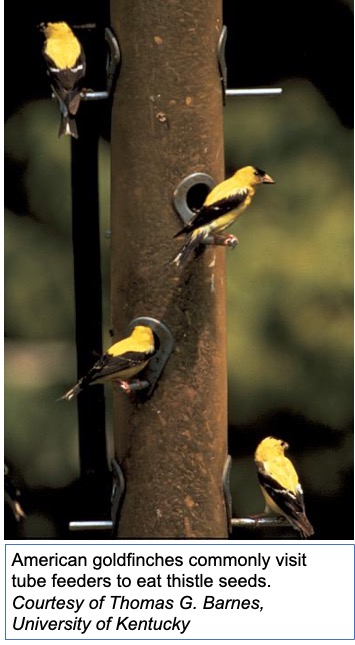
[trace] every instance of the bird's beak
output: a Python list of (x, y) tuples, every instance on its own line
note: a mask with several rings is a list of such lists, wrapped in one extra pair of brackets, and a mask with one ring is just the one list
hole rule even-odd
[(275, 182), (270, 175), (266, 174), (263, 177), (263, 183), (272, 184), (276, 183)]

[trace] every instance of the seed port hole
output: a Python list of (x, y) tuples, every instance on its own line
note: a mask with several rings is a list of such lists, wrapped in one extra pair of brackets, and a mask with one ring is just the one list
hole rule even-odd
[(202, 206), (207, 196), (215, 185), (214, 179), (206, 173), (199, 172), (197, 173), (193, 173), (183, 178), (176, 188), (173, 194), (173, 204), (182, 221), (185, 225), (189, 223), (194, 216), (194, 215)]
[(210, 193), (211, 189), (207, 184), (203, 183), (197, 183), (190, 188), (187, 192), (186, 197), (186, 202), (189, 209), (194, 212), (201, 208), (208, 194)]

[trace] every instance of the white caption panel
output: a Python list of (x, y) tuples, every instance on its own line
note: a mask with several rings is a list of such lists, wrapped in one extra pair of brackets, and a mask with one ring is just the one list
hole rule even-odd
[(126, 544), (118, 542), (107, 544), (9, 544), (5, 546), (6, 568), (6, 639), (172, 639), (288, 639), (354, 639), (354, 547), (350, 545), (334, 545), (309, 543), (295, 544), (194, 543)]

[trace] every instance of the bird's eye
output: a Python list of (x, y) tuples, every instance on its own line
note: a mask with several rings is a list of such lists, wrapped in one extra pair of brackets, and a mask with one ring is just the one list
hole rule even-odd
[(265, 175), (265, 171), (261, 170), (263, 169), (258, 168), (254, 168), (254, 175), (258, 177), (263, 177)]

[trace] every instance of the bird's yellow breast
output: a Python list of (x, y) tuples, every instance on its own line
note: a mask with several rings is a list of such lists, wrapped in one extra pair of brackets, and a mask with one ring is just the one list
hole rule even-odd
[(233, 210), (222, 216), (217, 218), (215, 222), (215, 226), (212, 225), (212, 228), (217, 231), (223, 231), (227, 228), (232, 225), (238, 216), (246, 209), (252, 199), (248, 196), (241, 206), (238, 207)]

